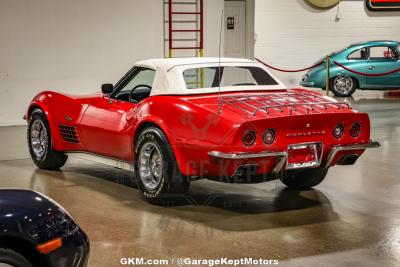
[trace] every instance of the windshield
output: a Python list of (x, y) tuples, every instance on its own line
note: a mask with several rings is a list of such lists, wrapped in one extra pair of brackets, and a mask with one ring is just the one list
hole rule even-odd
[(215, 67), (193, 68), (185, 70), (183, 74), (187, 89), (193, 89), (221, 87), (259, 85), (276, 85), (279, 83), (260, 67), (235, 67)]

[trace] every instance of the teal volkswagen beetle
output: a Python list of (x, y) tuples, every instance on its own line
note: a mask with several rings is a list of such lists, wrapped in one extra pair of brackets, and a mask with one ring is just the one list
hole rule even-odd
[[(400, 88), (400, 42), (394, 41), (372, 41), (368, 42), (354, 44), (341, 51), (331, 54), (330, 73), (330, 88), (336, 96), (349, 96), (353, 94), (356, 89), (373, 89), (377, 90), (394, 89)], [(326, 88), (326, 63), (321, 65), (309, 71), (303, 78), (299, 85), (309, 87)], [(368, 76), (371, 75), (382, 74), (390, 72), (397, 69), (399, 71), (383, 76)], [(334, 63), (335, 61), (348, 69), (356, 71), (355, 73), (338, 66)]]

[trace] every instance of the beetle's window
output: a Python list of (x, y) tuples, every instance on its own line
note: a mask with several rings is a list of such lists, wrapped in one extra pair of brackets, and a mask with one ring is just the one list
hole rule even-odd
[(358, 50), (357, 50), (351, 53), (347, 58), (350, 60), (366, 60), (368, 56), (367, 55), (367, 48), (363, 48)]
[(398, 58), (397, 51), (396, 51), (390, 47), (386, 46), (377, 46), (375, 47), (370, 47), (370, 54), (369, 59), (372, 60), (393, 59), (397, 59)]
[(222, 87), (233, 86), (265, 85), (276, 85), (279, 83), (273, 79), (267, 72), (260, 68), (256, 67), (206, 67), (202, 68), (198, 68), (188, 69), (183, 72), (185, 82), (188, 89), (211, 88), (220, 86), (220, 81)]

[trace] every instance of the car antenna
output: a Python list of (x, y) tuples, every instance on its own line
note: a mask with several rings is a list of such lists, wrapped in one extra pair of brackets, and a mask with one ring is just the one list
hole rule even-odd
[(221, 89), (221, 49), (222, 35), (222, 31), (224, 15), (224, 10), (222, 9), (221, 13), (220, 32), (219, 41), (218, 60), (218, 100), (218, 114), (221, 114), (222, 112), (222, 108)]

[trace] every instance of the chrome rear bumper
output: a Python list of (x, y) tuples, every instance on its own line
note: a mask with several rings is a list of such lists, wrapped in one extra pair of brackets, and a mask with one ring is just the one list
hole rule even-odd
[(379, 142), (375, 141), (371, 141), (368, 143), (364, 144), (360, 144), (344, 146), (337, 146), (333, 147), (328, 155), (325, 167), (329, 167), (332, 162), (336, 156), (338, 152), (342, 151), (357, 150), (365, 149), (370, 148), (376, 148), (381, 146)]
[(280, 171), (283, 167), (285, 164), (287, 157), (287, 152), (284, 151), (280, 152), (271, 152), (249, 153), (225, 153), (216, 151), (212, 151), (208, 153), (208, 155), (214, 158), (229, 160), (253, 159), (260, 158), (266, 158), (270, 157), (279, 158), (279, 160), (275, 167), (274, 166), (273, 173), (281, 172)]
[(223, 159), (234, 159), (232, 160), (247, 159), (262, 158), (271, 157), (285, 157), (287, 156), (287, 152), (269, 152), (249, 153), (225, 153), (216, 151), (212, 151), (208, 153), (211, 157)]
[[(207, 152), (209, 156), (214, 158), (226, 160), (236, 160), (251, 159), (266, 158), (270, 157), (279, 158), (279, 159), (272, 172), (276, 173), (280, 172), (285, 165), (288, 157), (287, 151), (269, 152), (268, 151), (256, 153), (227, 153), (216, 151)], [(325, 167), (329, 167), (332, 162), (335, 158), (338, 152), (342, 151), (357, 150), (380, 147), (380, 143), (375, 141), (370, 141), (369, 143), (363, 144), (357, 144), (345, 146), (337, 146), (333, 147), (328, 155)]]

